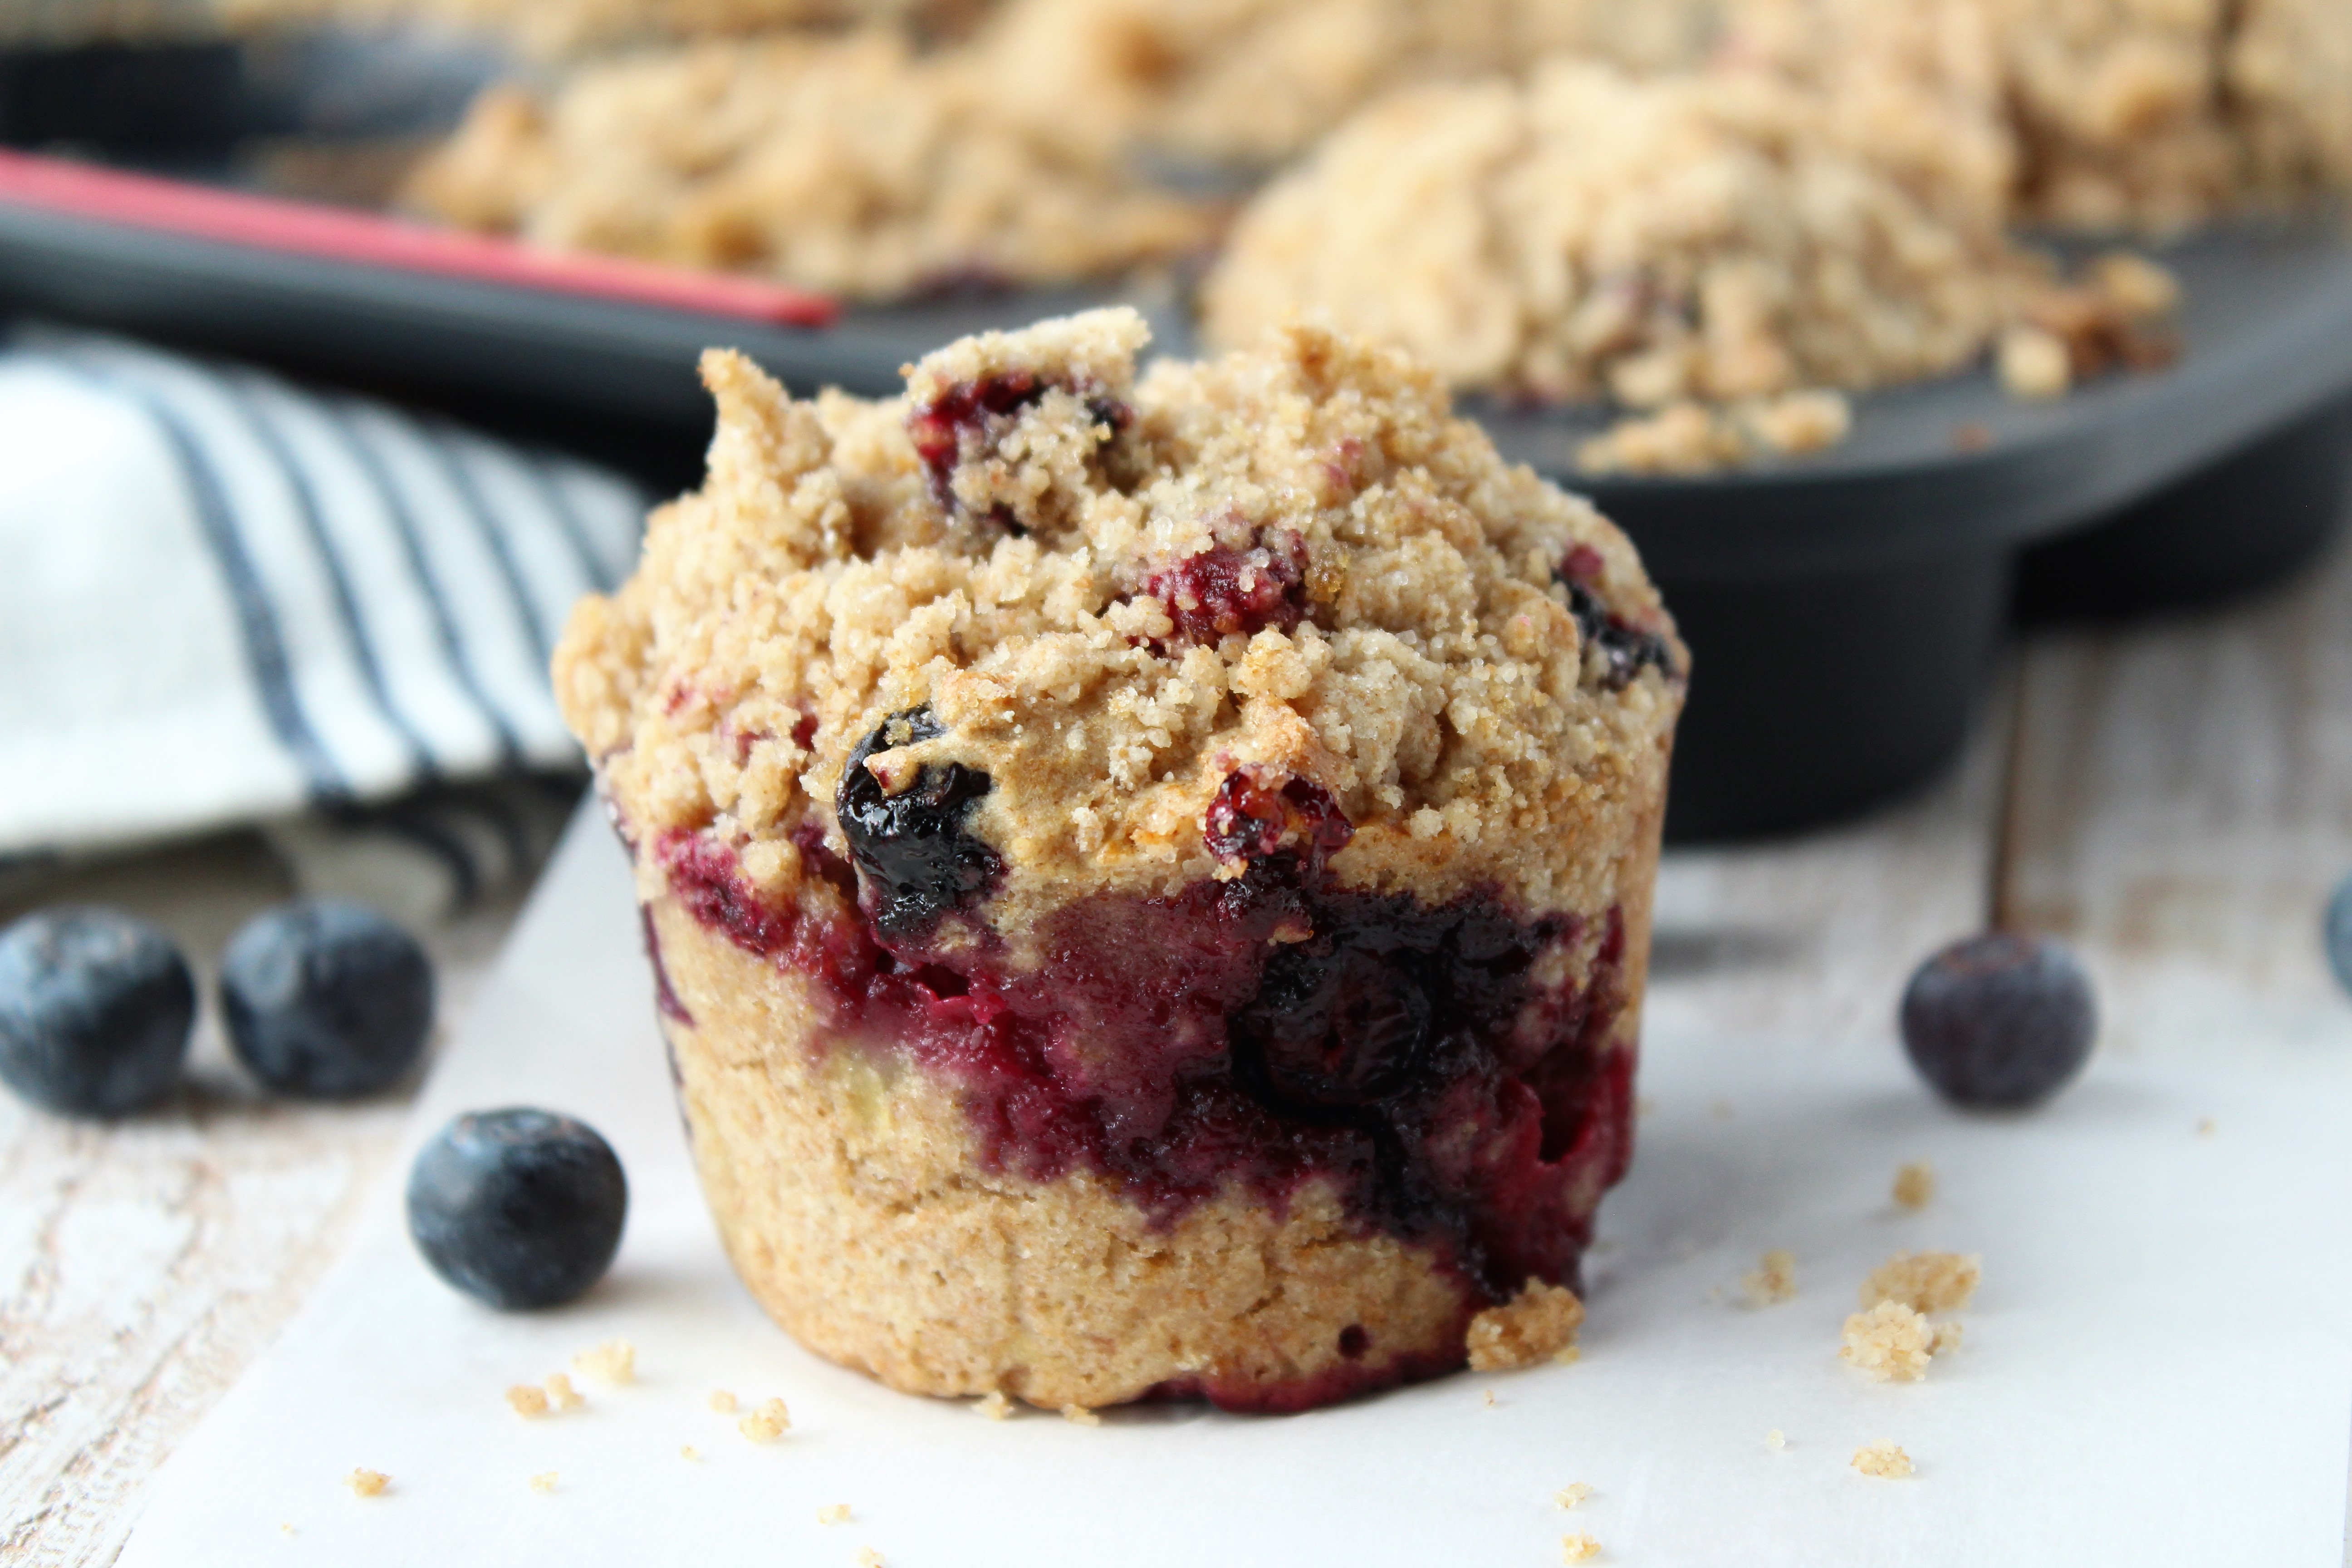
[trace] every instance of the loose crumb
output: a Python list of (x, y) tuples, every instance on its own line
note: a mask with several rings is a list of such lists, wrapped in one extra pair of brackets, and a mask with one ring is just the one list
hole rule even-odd
[(384, 1473), (362, 1468), (353, 1469), (346, 1479), (346, 1483), (356, 1496), (369, 1498), (380, 1496), (386, 1490), (390, 1478)]
[(1099, 1426), (1101, 1423), (1099, 1415), (1092, 1410), (1074, 1404), (1060, 1406), (1059, 1414), (1066, 1420), (1083, 1426)]
[(2021, 399), (2043, 400), (2063, 396), (2073, 384), (2072, 357), (2064, 341), (2043, 328), (2023, 324), (2008, 327), (1999, 340), (1997, 358), (2000, 378), (2007, 392)]
[(1902, 1166), (1895, 1174), (1893, 1188), (1893, 1200), (1900, 1208), (1915, 1212), (1927, 1206), (1934, 1198), (1937, 1188), (1937, 1180), (1932, 1167), (1925, 1162), (1915, 1162)]
[(1932, 1352), (1934, 1332), (1924, 1315), (1899, 1301), (1883, 1300), (1868, 1310), (1846, 1318), (1840, 1357), (1866, 1375), (1878, 1381), (1915, 1381), (1926, 1374)]
[(782, 1398), (771, 1398), (738, 1423), (738, 1430), (750, 1440), (761, 1443), (772, 1443), (779, 1439), (791, 1426), (787, 1406)]
[(1495, 1391), (1490, 1388), (1484, 1391), (1483, 1404), (1485, 1408), (1493, 1409), (1497, 1407), (1497, 1402)]
[(1863, 1475), (1881, 1479), (1905, 1479), (1914, 1475), (1914, 1463), (1906, 1451), (1892, 1442), (1881, 1439), (1864, 1445), (1856, 1450), (1851, 1461), (1852, 1467)]
[(1934, 1325), (1929, 1348), (1931, 1356), (1940, 1356), (1958, 1349), (1963, 1340), (1963, 1326), (1957, 1321)]
[(869, 1546), (860, 1550), (856, 1559), (857, 1568), (885, 1568), (885, 1560), (879, 1552)]
[(1580, 1506), (1591, 1496), (1592, 1489), (1586, 1483), (1577, 1482), (1561, 1489), (1555, 1496), (1555, 1503), (1563, 1510), (1572, 1510)]
[(558, 1472), (550, 1471), (532, 1476), (528, 1483), (533, 1491), (543, 1494), (551, 1493), (556, 1489), (559, 1478)]
[(693, 1462), (699, 1462), (702, 1458), (698, 1448), (691, 1445), (681, 1446), (679, 1452), (681, 1458)]
[(1574, 1344), (1585, 1312), (1580, 1299), (1567, 1289), (1531, 1279), (1515, 1299), (1506, 1305), (1482, 1310), (1472, 1320), (1466, 1338), (1469, 1364), (1474, 1371), (1490, 1372), (1530, 1366), (1559, 1354)]
[(1743, 1275), (1742, 1287), (1748, 1306), (1758, 1309), (1791, 1300), (1797, 1294), (1794, 1254), (1783, 1249), (1774, 1249), (1764, 1254), (1758, 1268)]
[(1884, 1301), (1900, 1302), (1919, 1312), (1955, 1310), (1967, 1307), (1980, 1279), (1980, 1258), (1945, 1252), (1912, 1253), (1898, 1252), (1873, 1272), (1861, 1289), (1860, 1304), (1866, 1309)]
[(822, 1525), (835, 1525), (849, 1521), (851, 1515), (850, 1506), (845, 1503), (835, 1503), (819, 1509), (816, 1513), (817, 1521)]
[(1562, 1561), (1566, 1563), (1577, 1563), (1593, 1560), (1600, 1555), (1601, 1548), (1597, 1541), (1589, 1533), (1574, 1532), (1562, 1537), (1561, 1549)]
[(635, 1347), (625, 1340), (612, 1340), (575, 1355), (572, 1363), (575, 1369), (599, 1380), (615, 1385), (631, 1384), (635, 1381)]
[(1008, 1419), (1013, 1413), (1013, 1402), (1001, 1391), (992, 1391), (975, 1405), (974, 1409), (991, 1420), (1001, 1421)]
[(1764, 1438), (1764, 1444), (1768, 1450), (1778, 1453), (1785, 1450), (1788, 1446), (1788, 1440), (1783, 1431), (1778, 1427), (1768, 1430)]
[(580, 1407), (585, 1401), (568, 1375), (561, 1372), (551, 1374), (542, 1381), (549, 1402), (559, 1411), (570, 1411)]
[(298, 1533), (295, 1526), (289, 1522), (285, 1522), (280, 1525), (281, 1531), (288, 1536), (292, 1536)]
[(708, 1403), (709, 1410), (722, 1415), (737, 1413), (739, 1406), (737, 1397), (730, 1391), (715, 1390), (709, 1396)]
[(536, 1418), (548, 1413), (551, 1405), (547, 1393), (539, 1387), (528, 1384), (517, 1384), (509, 1388), (505, 1394), (506, 1401), (516, 1414), (526, 1418)]

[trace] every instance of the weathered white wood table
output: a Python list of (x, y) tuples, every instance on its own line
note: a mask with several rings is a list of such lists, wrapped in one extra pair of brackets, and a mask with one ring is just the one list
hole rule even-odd
[[(1930, 795), (1852, 828), (1780, 846), (1672, 857), (1662, 885), (1653, 1017), (1892, 1038), (1893, 1004), (1910, 968), (1931, 947), (1995, 919), (2076, 942), (2100, 982), (2106, 1052), (2148, 1049), (2171, 1031), (2295, 1029), (2352, 1049), (2352, 1001), (2336, 994), (2317, 946), (2320, 910), (2332, 883), (2352, 869), (2352, 550), (2299, 587), (2254, 605), (2125, 630), (2036, 637), (2001, 675), (1964, 766)], [(0, 1562), (47, 1564), (111, 1562), (130, 1529), (141, 1483), (300, 1302), (344, 1237), (359, 1194), (383, 1170), (405, 1107), (398, 1098), (355, 1108), (296, 1108), (262, 1101), (242, 1087), (207, 1028), (193, 1091), (173, 1110), (113, 1129), (66, 1125), (0, 1099)], [(38, 895), (110, 899), (152, 913), (208, 960), (240, 918), (285, 891), (258, 847), (237, 839), (80, 876)], [(498, 944), (506, 910), (436, 934), (448, 1020), (456, 1019)]]

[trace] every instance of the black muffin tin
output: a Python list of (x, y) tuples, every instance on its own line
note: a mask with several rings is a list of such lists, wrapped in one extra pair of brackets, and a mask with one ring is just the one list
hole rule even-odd
[[(2219, 228), (2163, 250), (2186, 287), (2180, 362), (2161, 373), (2102, 378), (2053, 403), (2014, 401), (1984, 371), (1860, 398), (1853, 437), (1832, 451), (1691, 480), (1581, 477), (1572, 452), (1600, 424), (1587, 415), (1467, 404), (1506, 453), (1592, 495), (1636, 539), (1696, 653), (1693, 698), (1679, 737), (1669, 832), (1681, 840), (1780, 832), (1850, 815), (1933, 777), (1958, 750), (2013, 602), (2032, 617), (2134, 614), (2245, 592), (2286, 576), (2322, 550), (2343, 516), (2352, 446), (2352, 241), (2335, 221)], [(1190, 351), (1184, 313), (1173, 292), (1023, 294), (845, 310), (831, 328), (804, 329), (271, 252), (0, 203), (0, 301), (413, 396), (628, 465), (665, 488), (691, 482), (710, 416), (692, 367), (706, 344), (740, 346), (795, 387), (891, 393), (907, 361), (956, 334), (1124, 298), (1147, 310), (1165, 352)], [(320, 34), (253, 48), (103, 49), (0, 56), (0, 137), (210, 180), (235, 182), (251, 146), (297, 135), (360, 141), (443, 126), (498, 63), (479, 55)]]

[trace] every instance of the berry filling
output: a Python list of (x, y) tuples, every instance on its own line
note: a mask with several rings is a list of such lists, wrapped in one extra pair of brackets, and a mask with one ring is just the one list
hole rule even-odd
[(1570, 607), (1586, 647), (1597, 647), (1603, 657), (1602, 687), (1612, 691), (1622, 689), (1634, 679), (1644, 666), (1655, 668), (1670, 679), (1681, 678), (1666, 639), (1656, 632), (1642, 629), (1610, 611), (1594, 589), (1604, 565), (1598, 552), (1586, 544), (1571, 549), (1555, 574), (1567, 590)]
[(1227, 635), (1251, 636), (1269, 626), (1288, 634), (1307, 616), (1307, 552), (1304, 539), (1289, 530), (1272, 530), (1245, 551), (1221, 543), (1158, 571), (1145, 581), (1143, 592), (1161, 604), (1173, 624), (1178, 640), (1213, 647)]

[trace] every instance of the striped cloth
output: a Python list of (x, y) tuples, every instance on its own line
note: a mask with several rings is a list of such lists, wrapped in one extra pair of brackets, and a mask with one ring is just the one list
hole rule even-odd
[(494, 441), (362, 399), (302, 389), (252, 369), (187, 359), (99, 335), (26, 326), (0, 347), (0, 858), (117, 847), (320, 807), (341, 811), (453, 781), (577, 765), (577, 749), (556, 715), (546, 673), (551, 647), (575, 598), (617, 582), (634, 560), (646, 499), (627, 482), (582, 464)]

